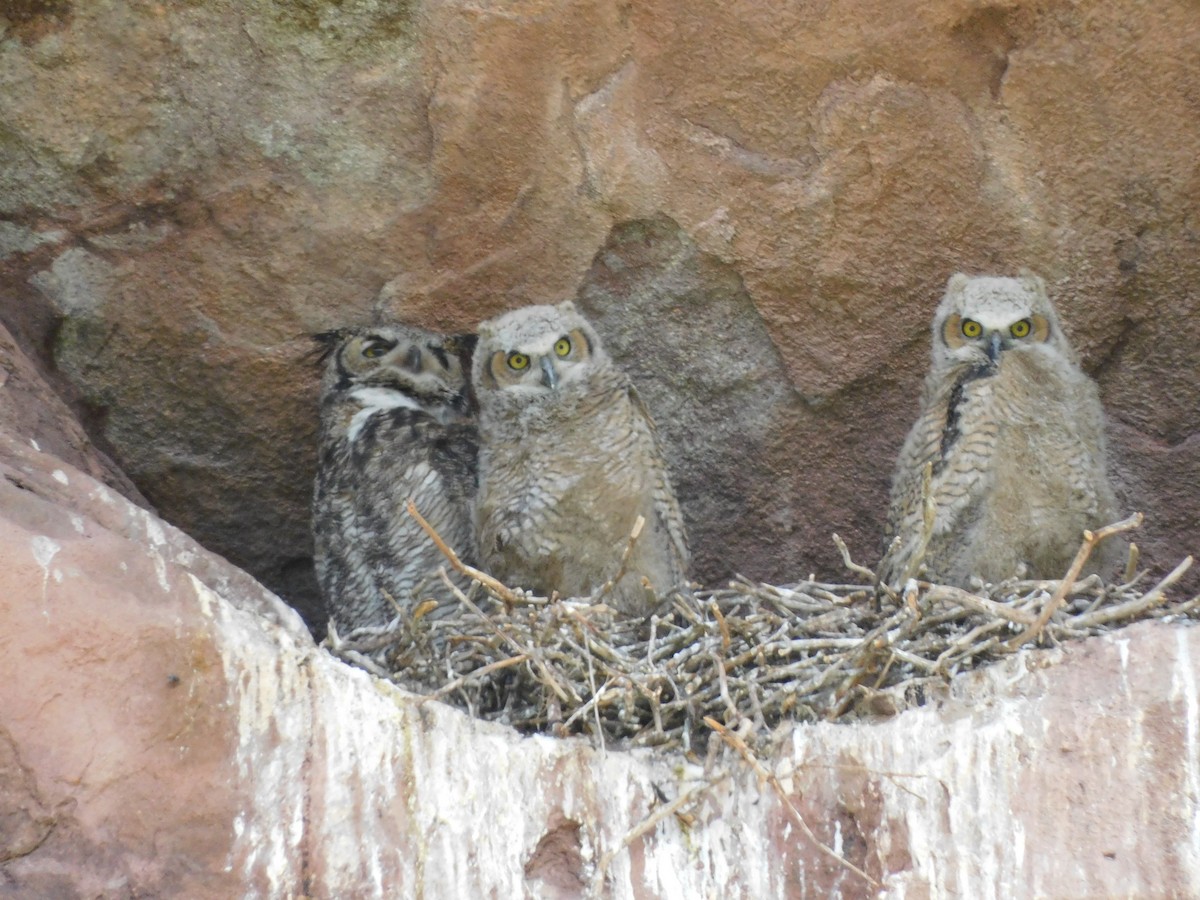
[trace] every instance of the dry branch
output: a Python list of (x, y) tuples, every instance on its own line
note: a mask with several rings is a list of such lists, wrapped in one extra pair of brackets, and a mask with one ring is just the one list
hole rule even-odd
[(603, 896), (604, 881), (607, 871), (614, 859), (638, 838), (651, 831), (661, 822), (672, 815), (681, 815), (685, 808), (699, 801), (704, 794), (724, 781), (727, 776), (723, 776), (694, 787), (674, 800), (659, 807), (625, 835), (617, 847), (610, 850), (600, 859), (592, 876), (590, 887), (590, 896), (597, 897)]
[(406, 503), (406, 510), (417, 522), (447, 559), (455, 570), (482, 585), (507, 604), (516, 604), (520, 600), (513, 591), (485, 572), (464, 564), (455, 551), (449, 547), (437, 532), (419, 512), (412, 500), (408, 499)]
[(795, 807), (779, 780), (762, 765), (752, 751), (740, 737), (707, 716), (704, 722), (712, 729), (730, 746), (736, 751), (761, 781), (765, 781), (773, 790), (792, 819), (819, 850), (862, 878), (875, 887), (880, 887), (879, 882), (819, 840)]
[(1014, 640), (1010, 642), (1010, 648), (1015, 649), (1027, 642), (1039, 638), (1050, 618), (1059, 609), (1082, 570), (1095, 546), (1110, 536), (1139, 527), (1143, 520), (1143, 513), (1137, 512), (1127, 519), (1100, 529), (1096, 533), (1086, 529), (1083, 534), (1083, 541), (1066, 575), (1052, 597), (1046, 603), (1041, 613), (1033, 624)]

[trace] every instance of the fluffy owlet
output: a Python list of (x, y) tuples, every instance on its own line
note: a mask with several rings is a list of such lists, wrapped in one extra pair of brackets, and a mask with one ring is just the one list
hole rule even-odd
[(320, 451), (313, 504), (315, 566), (332, 620), (343, 634), (361, 626), (382, 625), (426, 596), (447, 601), (445, 588), (435, 575), (446, 559), (405, 509), (409, 498), (452, 548), (467, 560), (474, 558), (474, 536), (471, 518), (477, 455), (477, 431), (469, 408), (466, 374), (472, 336), (449, 337), (398, 324), (331, 332), (317, 337), (325, 346), (321, 406)]
[(645, 526), (628, 561), (627, 573), (605, 600), (628, 614), (648, 614), (662, 595), (683, 583), (690, 562), (683, 522), (650, 417), (627, 377), (614, 367), (592, 326), (567, 301), (557, 306), (530, 306), (482, 323), (471, 376), (480, 407), (480, 483), (477, 516), (480, 555), (485, 567), (507, 583), (547, 595), (586, 596), (614, 577), (637, 515), (644, 516)]
[[(1116, 502), (1106, 473), (1104, 423), (1097, 386), (1081, 369), (1040, 277), (973, 277), (953, 275), (932, 323), (932, 366), (924, 385), (920, 415), (903, 445), (893, 480), (887, 537), (900, 536), (899, 548), (884, 567), (883, 578), (893, 583), (914, 575), (923, 562), (927, 579), (966, 587), (972, 575), (993, 583), (1016, 574), (1021, 563), (1034, 578), (1062, 578), (1080, 545), (1083, 531), (1114, 522)], [(1093, 570), (1107, 561), (1094, 558)]]

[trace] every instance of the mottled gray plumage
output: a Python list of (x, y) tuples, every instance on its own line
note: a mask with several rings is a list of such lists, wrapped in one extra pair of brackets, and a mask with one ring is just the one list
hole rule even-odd
[[(567, 301), (557, 306), (530, 306), (481, 324), (472, 380), (479, 401), (481, 442), (477, 518), (480, 553), (486, 568), (505, 582), (544, 594), (586, 596), (615, 576), (637, 515), (643, 515), (646, 524), (628, 564), (628, 574), (617, 584), (607, 602), (633, 615), (649, 613), (659, 598), (684, 581), (690, 563), (683, 523), (651, 419), (626, 376), (614, 367), (593, 327)], [(644, 576), (653, 595), (642, 586)]]
[[(899, 549), (886, 561), (882, 576), (892, 584), (917, 574), (922, 563), (928, 579), (967, 587), (972, 575), (992, 583), (1015, 574), (1022, 563), (1029, 577), (1061, 578), (1079, 548), (1083, 532), (1116, 520), (1116, 503), (1106, 473), (1104, 423), (1097, 386), (1083, 371), (1059, 324), (1057, 314), (1038, 276), (972, 278), (958, 273), (952, 277), (933, 321), (933, 364), (924, 386), (920, 415), (904, 442), (894, 475), (887, 531), (888, 542), (899, 535)], [(1092, 565), (1093, 572), (1110, 560), (1101, 554)]]
[[(455, 608), (435, 571), (447, 561), (404, 507), (408, 498), (447, 542), (466, 560), (474, 559), (474, 531), (471, 521), (477, 454), (477, 431), (467, 401), (466, 364), (472, 337), (447, 337), (402, 324), (343, 330), (318, 337), (326, 346), (321, 405), (320, 452), (312, 512), (316, 572), (332, 619), (341, 633), (363, 626), (382, 625), (426, 597), (445, 601), (436, 613)], [(413, 593), (424, 582), (419, 597)]]

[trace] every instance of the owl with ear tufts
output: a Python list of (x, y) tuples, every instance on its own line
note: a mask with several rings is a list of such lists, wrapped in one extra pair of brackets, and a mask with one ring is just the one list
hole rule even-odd
[(628, 378), (612, 364), (595, 330), (568, 301), (555, 306), (529, 306), (481, 324), (472, 378), (480, 409), (479, 491), (476, 509), (480, 555), (485, 567), (505, 582), (546, 595), (587, 596), (615, 577), (638, 515), (646, 521), (627, 561), (626, 572), (604, 601), (631, 615), (649, 614), (666, 593), (684, 582), (690, 562), (683, 522), (651, 419)]
[(444, 336), (404, 324), (338, 330), (315, 337), (323, 348), (320, 448), (312, 511), (315, 568), (333, 624), (343, 634), (362, 626), (380, 626), (427, 598), (443, 601), (434, 614), (457, 608), (435, 573), (447, 560), (405, 508), (408, 498), (448, 543), (466, 560), (474, 559), (474, 531), (471, 517), (477, 458), (477, 432), (469, 402), (467, 375), (473, 336)]
[[(932, 323), (932, 366), (924, 385), (920, 414), (903, 445), (893, 479), (886, 537), (893, 548), (881, 567), (884, 580), (894, 584), (921, 573), (928, 580), (967, 587), (973, 575), (993, 583), (1023, 571), (1031, 578), (1062, 578), (1081, 544), (1083, 529), (1094, 529), (1116, 520), (1116, 502), (1106, 471), (1104, 421), (1097, 386), (1084, 372), (1063, 331), (1042, 279), (1030, 273), (1017, 278), (953, 275)], [(1108, 565), (1120, 547), (1109, 541), (1091, 571)]]

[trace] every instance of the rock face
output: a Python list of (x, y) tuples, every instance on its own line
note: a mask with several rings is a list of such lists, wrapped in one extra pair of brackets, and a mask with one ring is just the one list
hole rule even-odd
[[(0, 819), (0, 897), (94, 897), (533, 897), (690, 898), (695, 897), (866, 898), (1197, 896), (1200, 886), (1200, 628), (1156, 623), (1049, 651), (1032, 651), (952, 682), (946, 699), (877, 724), (799, 726), (784, 734), (779, 752), (762, 763), (779, 781), (778, 795), (728, 751), (712, 755), (708, 767), (668, 754), (605, 752), (579, 740), (525, 737), (383, 684), (318, 650), (296, 613), (241, 572), (86, 474), (5, 431), (0, 434)], [(817, 847), (814, 838), (864, 872), (862, 877)], [(811, 839), (779, 799), (782, 794), (814, 834)]]
[(1113, 464), (1124, 508), (1149, 514), (1142, 549), (1162, 567), (1195, 550), (1200, 527), (1200, 298), (1199, 181), (1199, 8), (1188, 0), (1124, 0), (766, 4), (743, 0), (701, 10), (685, 0), (523, 0), (517, 3), (237, 2), (91, 3), (9, 2), (0, 13), (0, 319), (58, 375), (90, 429), (163, 516), (277, 589), (317, 624), (306, 517), (313, 468), (316, 372), (304, 362), (308, 333), (388, 315), (458, 330), (513, 306), (579, 295), (636, 373), (669, 440), (705, 581), (737, 572), (777, 582), (840, 568), (829, 533), (840, 532), (863, 562), (877, 557), (891, 463), (915, 411), (931, 313), (952, 271), (1009, 273), (1024, 265), (1044, 275), (1112, 417)]
[(57, 457), (144, 505), (145, 501), (132, 483), (99, 448), (94, 445), (69, 408), (45, 379), (36, 362), (24, 353), (8, 330), (0, 325), (0, 432), (21, 436), (33, 447)]

